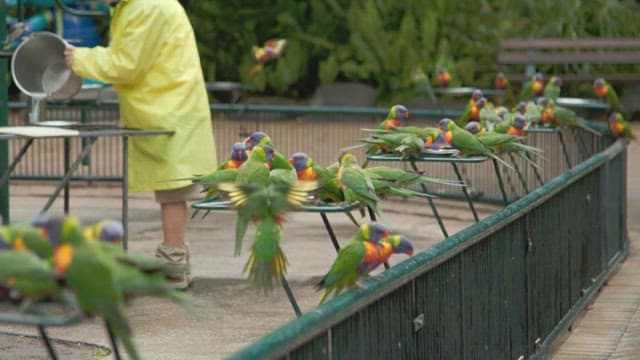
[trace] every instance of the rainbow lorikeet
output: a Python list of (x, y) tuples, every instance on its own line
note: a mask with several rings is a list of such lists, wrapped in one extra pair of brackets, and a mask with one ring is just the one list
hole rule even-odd
[(625, 108), (620, 101), (616, 91), (611, 84), (607, 82), (604, 78), (599, 78), (594, 81), (593, 86), (595, 92), (598, 97), (606, 102), (609, 108), (622, 112), (625, 112)]
[(343, 191), (346, 203), (359, 203), (362, 215), (363, 214), (365, 205), (376, 214), (381, 217), (383, 216), (378, 206), (378, 198), (371, 177), (359, 164), (355, 155), (347, 152), (340, 157), (339, 166), (337, 175), (339, 184)]
[(403, 121), (409, 118), (409, 112), (405, 106), (397, 104), (391, 107), (386, 117), (377, 127), (378, 130), (390, 130), (394, 127), (399, 127), (403, 125)]
[(389, 232), (383, 225), (375, 223), (373, 224), (363, 223), (345, 246), (340, 249), (336, 258), (329, 271), (315, 287), (318, 290), (324, 290), (318, 304), (322, 304), (333, 291), (335, 297), (345, 288), (351, 287), (360, 279), (367, 276), (370, 268), (379, 262), (379, 243), (389, 236)]
[(633, 134), (630, 126), (625, 120), (623, 116), (620, 112), (612, 112), (608, 118), (608, 122), (609, 128), (612, 133), (613, 134), (618, 137), (632, 139), (630, 140), (638, 141), (637, 137)]
[(456, 124), (453, 120), (446, 118), (440, 120), (440, 126), (447, 143), (457, 148), (464, 155), (480, 155), (492, 158), (510, 168), (514, 168), (513, 167), (493, 153), (493, 150), (484, 145), (473, 135)]
[(262, 47), (256, 46), (257, 45), (252, 46), (252, 52), (257, 62), (257, 64), (252, 67), (249, 74), (253, 75), (257, 73), (263, 69), (264, 64), (277, 58), (281, 56), (285, 47), (287, 44), (287, 39), (268, 39)]
[(547, 82), (543, 90), (543, 96), (548, 99), (555, 101), (557, 101), (558, 97), (560, 96), (562, 84), (562, 79), (558, 76), (551, 76)]
[(443, 69), (442, 67), (437, 69), (437, 79), (439, 87), (443, 88), (447, 88), (449, 85), (451, 81), (451, 76), (449, 72), (444, 68)]
[(533, 100), (537, 97), (542, 96), (544, 88), (545, 83), (544, 82), (544, 78), (543, 74), (538, 72), (532, 76), (529, 80), (523, 83), (520, 94), (520, 100), (526, 101)]

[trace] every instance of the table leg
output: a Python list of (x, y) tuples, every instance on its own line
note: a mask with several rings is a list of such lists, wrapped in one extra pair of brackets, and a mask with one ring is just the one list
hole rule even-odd
[(504, 185), (497, 161), (498, 160), (492, 159), (494, 169), (498, 180), (498, 184), (502, 195), (504, 204), (508, 206), (509, 202), (508, 197), (504, 188)]
[[(69, 173), (70, 157), (70, 150), (71, 146), (69, 137), (63, 139), (64, 143), (64, 160), (63, 158), (65, 172)], [(69, 190), (70, 188), (69, 183), (71, 182), (66, 182), (64, 185), (63, 200), (63, 204), (64, 214), (69, 215)]]
[(281, 278), (281, 283), (284, 290), (295, 312), (297, 317), (301, 317), (302, 313), (298, 304), (288, 283), (285, 277), (283, 275)]
[(0, 179), (0, 188), (5, 186), (9, 180), (10, 175), (16, 167), (29, 148), (32, 144), (35, 138), (29, 138), (20, 150), (18, 154), (14, 158), (9, 166)]
[(105, 327), (107, 331), (111, 345), (114, 355), (114, 359), (118, 360), (122, 359), (119, 350), (117, 343), (117, 340), (114, 335), (113, 330), (107, 321), (105, 319)]
[[(448, 238), (448, 233), (442, 220), (436, 207), (435, 203), (432, 198), (427, 198), (427, 200), (431, 209), (444, 236), (444, 238)], [(412, 167), (415, 172), (419, 172), (418, 168), (414, 161), (410, 161), (410, 163)], [(422, 183), (420, 184), (422, 192), (427, 193), (428, 193), (426, 185)]]
[(122, 185), (122, 221), (124, 232), (123, 239), (123, 243), (122, 241), (124, 251), (127, 251), (128, 247), (128, 139), (127, 135), (122, 137), (123, 144), (122, 163), (123, 168), (122, 170), (123, 174)]
[[(472, 212), (475, 221), (479, 223), (479, 218), (475, 208), (468, 192), (466, 185), (465, 184), (462, 188), (463, 193)], [(458, 168), (455, 162), (451, 162), (451, 164), (458, 179), (461, 183), (465, 183)]]
[(327, 216), (325, 212), (320, 212), (320, 215), (323, 221), (325, 227), (329, 235), (336, 252), (339, 252), (340, 248), (340, 246), (338, 242), (335, 234), (330, 224)]
[(526, 194), (530, 193), (529, 192), (529, 188), (528, 188), (526, 180), (520, 170), (518, 164), (517, 166), (516, 160), (513, 154), (514, 153), (509, 153), (509, 156), (511, 160), (511, 162), (524, 189)]
[(566, 146), (563, 135), (561, 130), (559, 130), (557, 131), (558, 137), (562, 147), (563, 153), (568, 169), (571, 169), (572, 167), (571, 162)]
[(37, 326), (40, 336), (44, 343), (48, 353), (50, 355), (51, 359), (55, 360), (58, 359), (56, 353), (43, 325), (37, 325)]
[(43, 208), (42, 207), (41, 213), (48, 211), (51, 206), (62, 190), (70, 181), (72, 176), (75, 171), (79, 166), (82, 161), (89, 153), (94, 142), (96, 141), (97, 137), (90, 137), (87, 142), (87, 145), (83, 149), (74, 162), (70, 166), (67, 171), (67, 172), (54, 192), (49, 198), (49, 199)]

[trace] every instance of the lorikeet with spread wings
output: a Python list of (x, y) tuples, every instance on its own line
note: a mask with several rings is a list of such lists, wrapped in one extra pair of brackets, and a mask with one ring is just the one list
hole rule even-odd
[[(280, 245), (285, 214), (301, 206), (307, 199), (308, 192), (317, 189), (317, 181), (301, 181), (294, 184), (262, 184), (258, 183), (250, 184), (240, 184), (226, 183), (220, 184), (220, 188), (228, 193), (232, 203), (237, 210), (238, 222), (248, 223), (252, 222), (256, 224), (254, 240), (245, 269), (252, 284), (265, 291), (272, 289), (274, 285), (279, 282), (286, 272), (287, 261)], [(240, 234), (236, 233), (236, 254), (239, 253), (242, 239), (246, 230), (246, 225)]]
[(252, 67), (249, 74), (253, 75), (257, 73), (263, 69), (264, 64), (281, 56), (282, 53), (287, 43), (287, 39), (268, 39), (262, 47), (256, 46), (257, 45), (252, 46), (252, 52), (257, 62), (257, 64)]

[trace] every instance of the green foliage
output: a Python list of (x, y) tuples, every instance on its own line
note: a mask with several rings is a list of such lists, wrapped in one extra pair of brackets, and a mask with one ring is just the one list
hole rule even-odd
[[(635, 21), (636, 14), (640, 13), (640, 4), (631, 0), (566, 0), (484, 0), (472, 2), (443, 0), (311, 0), (307, 1), (281, 0), (271, 2), (230, 0), (217, 2), (203, 1), (185, 2), (199, 42), (204, 73), (208, 81), (238, 81), (247, 84), (255, 92), (303, 98), (310, 96), (318, 85), (335, 81), (351, 81), (365, 83), (377, 87), (380, 103), (384, 104), (412, 94), (415, 86), (410, 75), (419, 67), (434, 82), (437, 67), (445, 67), (451, 73), (453, 86), (464, 85), (490, 87), (499, 68), (495, 62), (499, 37), (615, 37), (636, 36), (640, 31), (640, 23)], [(248, 72), (255, 63), (251, 50), (251, 45), (261, 45), (269, 38), (286, 38), (289, 42), (281, 58), (265, 65), (263, 70), (253, 77)], [(557, 65), (540, 69), (548, 73), (573, 73), (637, 71), (637, 67), (585, 65)]]

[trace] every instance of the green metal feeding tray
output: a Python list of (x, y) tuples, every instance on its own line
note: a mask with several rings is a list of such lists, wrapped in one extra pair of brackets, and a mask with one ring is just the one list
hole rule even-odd
[(497, 89), (481, 89), (473, 87), (450, 87), (452, 88), (446, 87), (448, 88), (434, 88), (433, 91), (434, 93), (444, 95), (460, 96), (471, 95), (476, 90), (482, 91), (483, 95), (500, 95), (504, 94), (504, 91)]
[(567, 107), (589, 109), (605, 110), (609, 107), (604, 101), (597, 99), (572, 98), (569, 97), (560, 97), (556, 100), (556, 104)]

